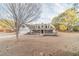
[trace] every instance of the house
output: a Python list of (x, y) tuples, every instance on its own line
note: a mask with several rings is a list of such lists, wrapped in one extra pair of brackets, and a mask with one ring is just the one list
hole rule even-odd
[(49, 24), (27, 24), (28, 28), (29, 26), (30, 32), (27, 34), (33, 34), (46, 35), (57, 35), (57, 32), (54, 26)]

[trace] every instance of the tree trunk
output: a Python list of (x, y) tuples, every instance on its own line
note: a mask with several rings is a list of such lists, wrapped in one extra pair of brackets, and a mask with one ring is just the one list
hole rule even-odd
[(16, 21), (15, 25), (16, 27), (16, 39), (19, 40), (19, 24), (17, 20)]
[(16, 31), (16, 39), (19, 40), (19, 31)]

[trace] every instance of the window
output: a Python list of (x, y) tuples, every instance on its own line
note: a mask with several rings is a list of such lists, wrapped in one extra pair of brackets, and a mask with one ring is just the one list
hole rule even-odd
[(49, 25), (46, 26), (49, 28)]
[(43, 24), (42, 27), (43, 29)]
[(47, 26), (44, 27), (47, 28)]

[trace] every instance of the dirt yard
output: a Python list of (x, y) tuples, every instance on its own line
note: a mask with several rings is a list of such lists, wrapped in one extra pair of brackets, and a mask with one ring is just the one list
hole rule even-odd
[(52, 55), (56, 56), (59, 55), (57, 56), (64, 55), (79, 55), (79, 33), (74, 32), (72, 33), (68, 33), (60, 32), (59, 31), (58, 36), (49, 36), (35, 35), (26, 35), (20, 36), (20, 38), (17, 42), (17, 40), (14, 39), (16, 38), (11, 38), (14, 40), (10, 40), (0, 41), (0, 55), (16, 56), (18, 55), (25, 56), (52, 56)]

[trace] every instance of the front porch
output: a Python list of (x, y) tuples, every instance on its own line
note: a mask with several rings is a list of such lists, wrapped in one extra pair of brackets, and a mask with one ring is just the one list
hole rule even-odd
[(52, 35), (56, 36), (57, 34), (57, 32), (55, 32), (52, 30), (33, 30), (29, 32), (29, 34), (34, 35)]
[(26, 34), (30, 34), (33, 35), (31, 34), (36, 35), (55, 35), (56, 37), (57, 33), (56, 29), (49, 24), (34, 24), (32, 25), (28, 25), (28, 26), (30, 30), (30, 32)]

